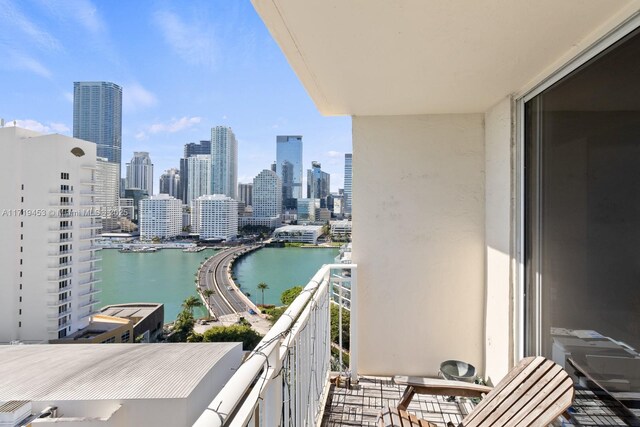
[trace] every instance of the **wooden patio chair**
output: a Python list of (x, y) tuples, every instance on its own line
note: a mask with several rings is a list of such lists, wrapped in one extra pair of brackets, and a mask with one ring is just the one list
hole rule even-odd
[[(574, 395), (573, 381), (562, 367), (543, 357), (529, 357), (524, 359), (516, 366), (492, 389), (488, 387), (460, 382), (400, 376), (394, 377), (394, 383), (407, 386), (396, 410), (391, 408), (386, 412), (405, 411), (415, 393), (438, 395), (474, 397), (486, 394), (485, 398), (460, 422), (459, 427), (518, 427), (523, 426), (546, 427), (563, 414), (568, 418), (566, 411), (572, 404)], [(382, 415), (380, 426), (406, 426), (414, 424), (382, 424)]]

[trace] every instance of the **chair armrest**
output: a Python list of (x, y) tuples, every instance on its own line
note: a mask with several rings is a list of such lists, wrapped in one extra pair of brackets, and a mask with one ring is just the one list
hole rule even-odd
[(395, 384), (414, 388), (414, 393), (423, 394), (470, 397), (479, 397), (490, 392), (493, 388), (486, 386), (477, 384), (431, 378), (400, 376), (394, 376), (393, 380)]

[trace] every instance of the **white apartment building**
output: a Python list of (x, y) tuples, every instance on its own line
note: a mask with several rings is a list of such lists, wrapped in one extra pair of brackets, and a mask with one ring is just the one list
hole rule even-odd
[(188, 182), (186, 190), (187, 194), (186, 200), (188, 205), (193, 200), (203, 195), (211, 194), (211, 155), (196, 155), (187, 158), (188, 172)]
[(96, 206), (96, 144), (60, 135), (46, 135), (15, 127), (0, 128), (0, 146), (7, 161), (2, 169), (4, 185), (0, 188), (0, 236), (0, 268), (4, 274), (0, 284), (0, 342), (45, 342), (71, 334), (87, 325), (92, 314), (96, 313), (99, 268), (94, 241), (100, 220)]
[(236, 199), (237, 195), (238, 146), (237, 139), (231, 128), (226, 126), (217, 126), (211, 129), (211, 194), (223, 194)]
[(237, 236), (238, 226), (238, 202), (230, 197), (223, 195), (216, 194), (202, 196), (192, 201), (191, 206), (191, 231), (199, 234), (201, 240), (212, 239), (221, 239), (228, 240), (233, 239)]
[(143, 240), (149, 240), (155, 238), (167, 239), (176, 237), (181, 233), (182, 227), (182, 201), (166, 194), (159, 194), (140, 201), (140, 217), (139, 221), (140, 237)]
[(330, 232), (332, 236), (340, 235), (347, 236), (351, 236), (352, 226), (352, 221), (344, 219), (346, 220), (332, 221), (330, 223)]
[(270, 170), (265, 169), (256, 176), (253, 181), (253, 193), (252, 195), (253, 217), (271, 217), (280, 216), (282, 212), (282, 181), (276, 173)]
[(119, 203), (120, 165), (117, 163), (109, 162), (107, 158), (96, 157), (96, 203), (100, 210), (100, 215), (102, 219), (102, 231), (110, 231), (118, 228), (118, 221), (120, 214), (118, 207)]
[(322, 226), (310, 225), (288, 225), (276, 229), (273, 236), (274, 240), (280, 240), (278, 241), (301, 243), (316, 244), (318, 239), (322, 234)]

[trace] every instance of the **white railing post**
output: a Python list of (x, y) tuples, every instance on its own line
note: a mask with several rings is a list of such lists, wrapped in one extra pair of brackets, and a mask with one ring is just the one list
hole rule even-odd
[(351, 268), (350, 313), (350, 364), (351, 384), (358, 384), (358, 335), (357, 331), (358, 327), (358, 299), (357, 270), (357, 266), (353, 265)]

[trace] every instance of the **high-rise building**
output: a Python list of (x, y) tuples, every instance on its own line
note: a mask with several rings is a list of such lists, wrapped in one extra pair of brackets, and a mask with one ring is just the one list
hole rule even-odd
[[(124, 200), (132, 200), (133, 210), (131, 218), (127, 215), (136, 225), (139, 221), (139, 214), (140, 202), (145, 199), (149, 198), (149, 195), (146, 190), (135, 188), (131, 189), (125, 189), (125, 196)], [(127, 202), (127, 206), (129, 206), (129, 202)], [(122, 213), (125, 214), (124, 210)]]
[(7, 343), (16, 340), (26, 342), (41, 342), (64, 337), (86, 326), (97, 307), (99, 261), (94, 240), (100, 227), (100, 219), (96, 212), (96, 144), (62, 135), (46, 135), (14, 127), (0, 128), (0, 145), (7, 160), (3, 166), (4, 185), (0, 186), (0, 198), (6, 206), (0, 217), (0, 268), (3, 274), (0, 284), (0, 342)]
[(326, 199), (330, 193), (330, 174), (327, 173), (321, 170), (321, 163), (314, 161), (312, 163), (312, 169), (307, 170), (307, 198), (313, 198), (321, 200), (322, 207), (326, 207)]
[(189, 174), (188, 171), (188, 165), (187, 158), (197, 155), (210, 155), (211, 151), (211, 141), (202, 140), (198, 143), (188, 143), (184, 145), (184, 151), (183, 158), (180, 159), (180, 172), (181, 184), (179, 188), (179, 198), (181, 198), (184, 204), (190, 204), (187, 199), (188, 179)]
[(153, 195), (153, 165), (148, 152), (134, 152), (134, 155), (130, 162), (126, 164), (127, 174), (127, 189), (141, 189), (146, 191), (149, 196)]
[(211, 156), (208, 154), (190, 156), (186, 162), (188, 173), (188, 187), (186, 190), (186, 199), (188, 205), (191, 201), (203, 195), (211, 194)]
[(118, 84), (107, 82), (74, 82), (73, 124), (73, 137), (96, 143), (97, 156), (107, 158), (109, 162), (121, 164), (122, 112), (122, 89)]
[(191, 228), (192, 232), (198, 233), (201, 240), (214, 239), (219, 239), (228, 240), (233, 239), (237, 236), (238, 228), (238, 202), (230, 197), (216, 194), (217, 195), (203, 195), (191, 201)]
[(245, 206), (252, 206), (252, 196), (253, 184), (251, 183), (246, 184), (240, 183), (238, 186), (238, 200), (244, 203)]
[(320, 200), (313, 198), (307, 198), (303, 199), (298, 199), (298, 207), (297, 214), (298, 222), (304, 221), (315, 222), (317, 218), (316, 219), (316, 214), (320, 207)]
[(181, 184), (181, 177), (177, 168), (172, 168), (167, 170), (160, 176), (159, 187), (159, 194), (168, 194), (173, 197), (180, 198), (179, 196)]
[(100, 211), (100, 215), (102, 219), (102, 231), (106, 232), (115, 230), (119, 228), (118, 219), (120, 215), (119, 208), (119, 194), (118, 190), (120, 178), (120, 169), (118, 164), (109, 161), (105, 158), (98, 157), (96, 160), (96, 180), (95, 191), (96, 195), (95, 200)]
[(298, 199), (303, 197), (302, 185), (303, 177), (303, 172), (302, 155), (303, 147), (302, 136), (298, 135), (277, 135), (276, 171), (282, 182), (283, 202), (286, 208), (293, 206), (295, 209), (295, 202), (291, 199)]
[(252, 197), (253, 217), (276, 217), (281, 215), (282, 211), (282, 181), (276, 173), (270, 170), (265, 169), (256, 176), (253, 181), (253, 193)]
[(350, 215), (352, 211), (352, 153), (346, 153), (345, 156), (344, 181), (344, 205), (343, 207), (344, 213)]
[(214, 194), (224, 194), (236, 200), (237, 195), (237, 181), (238, 151), (237, 140), (231, 128), (224, 126), (217, 126), (211, 129), (211, 192)]
[(159, 194), (140, 201), (140, 215), (139, 226), (141, 239), (146, 240), (157, 238), (163, 239), (176, 237), (180, 234), (182, 227), (182, 204), (180, 200), (167, 194)]

